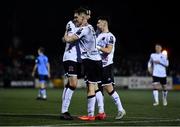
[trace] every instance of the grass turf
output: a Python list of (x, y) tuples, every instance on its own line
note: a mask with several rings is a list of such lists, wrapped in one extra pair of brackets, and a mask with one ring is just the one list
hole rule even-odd
[[(58, 125), (85, 126), (115, 126), (124, 125), (129, 126), (133, 125), (133, 126), (137, 125), (148, 126), (157, 126), (180, 125), (180, 91), (169, 91), (168, 98), (168, 106), (164, 107), (161, 102), (160, 105), (154, 108), (152, 105), (153, 98), (152, 97), (152, 91), (146, 90), (117, 90), (121, 98), (122, 103), (127, 113), (127, 115), (121, 120), (113, 120), (117, 113), (117, 109), (109, 95), (105, 93), (105, 110), (107, 115), (107, 119), (102, 121), (98, 120), (94, 121), (83, 121), (76, 119), (77, 116), (86, 115), (87, 113), (87, 104), (86, 89), (77, 89), (74, 94), (71, 103), (69, 111), (75, 118), (75, 120), (69, 121), (60, 120), (59, 117), (61, 106), (61, 101), (62, 89), (47, 89), (48, 97), (48, 101), (39, 101), (35, 100), (37, 93), (37, 89), (6, 89), (0, 88), (0, 126), (32, 126), (55, 125), (60, 126)], [(97, 106), (96, 108), (96, 114), (97, 112)]]

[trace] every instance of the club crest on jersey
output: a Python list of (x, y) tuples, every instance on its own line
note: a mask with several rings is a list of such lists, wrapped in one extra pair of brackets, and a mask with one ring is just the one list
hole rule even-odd
[(111, 44), (115, 43), (113, 41), (113, 36), (110, 36), (110, 38), (109, 43)]
[(72, 31), (72, 29), (70, 25), (71, 24), (68, 24), (67, 31), (68, 32)]
[(111, 81), (111, 78), (108, 78), (108, 81)]
[(80, 35), (83, 29), (82, 27), (81, 29), (80, 29), (75, 33), (78, 35)]

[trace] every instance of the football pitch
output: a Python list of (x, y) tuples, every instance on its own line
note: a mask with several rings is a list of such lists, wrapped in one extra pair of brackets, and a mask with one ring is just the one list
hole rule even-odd
[[(40, 101), (35, 99), (37, 94), (38, 89), (26, 88), (22, 88), (6, 89), (0, 88), (0, 125), (3, 126), (134, 126), (138, 125), (143, 126), (169, 126), (180, 125), (180, 91), (169, 91), (168, 98), (168, 106), (164, 107), (161, 102), (161, 92), (160, 95), (160, 105), (156, 107), (152, 107), (152, 91), (148, 90), (125, 90), (119, 89), (117, 90), (121, 98), (122, 102), (127, 114), (120, 120), (115, 120), (114, 118), (117, 113), (117, 109), (109, 95), (105, 93), (105, 109), (107, 116), (106, 120), (84, 121), (77, 119), (77, 117), (83, 115), (87, 115), (87, 102), (86, 89), (77, 89), (74, 93), (71, 103), (69, 111), (73, 116), (74, 120), (69, 121), (61, 120), (59, 118), (61, 106), (61, 101), (62, 89), (47, 89), (48, 99), (45, 101)], [(97, 106), (96, 108), (96, 114), (97, 112)]]

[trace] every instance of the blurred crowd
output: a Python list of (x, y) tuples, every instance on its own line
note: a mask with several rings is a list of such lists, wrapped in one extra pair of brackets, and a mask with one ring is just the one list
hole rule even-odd
[[(22, 51), (18, 50), (15, 50), (11, 48), (9, 48), (6, 53), (6, 57), (1, 57), (0, 62), (0, 81), (8, 82), (12, 80), (30, 80), (34, 78), (31, 75), (32, 69), (35, 62), (35, 60), (36, 56), (31, 54), (30, 55), (26, 54), (26, 56)], [(126, 57), (114, 58), (114, 75), (117, 76), (150, 76), (147, 70), (147, 65), (148, 59), (143, 56), (130, 56)], [(51, 65), (51, 72), (52, 78), (55, 78), (62, 77), (64, 73), (64, 71), (61, 59), (62, 59), (62, 56), (57, 55), (57, 56), (52, 55), (54, 56), (49, 56), (49, 60)], [(169, 62), (171, 63), (167, 71), (168, 71), (168, 76), (178, 77), (180, 74), (180, 67), (177, 63), (173, 64), (173, 62)]]
[[(31, 72), (32, 72), (33, 64), (34, 66), (36, 56), (31, 54), (30, 55), (24, 54), (20, 51), (14, 51), (10, 48), (8, 51), (7, 56), (3, 58), (4, 57), (1, 58), (0, 63), (0, 79), (1, 81), (8, 78), (8, 79), (17, 80), (27, 80), (32, 79)], [(144, 58), (143, 56), (133, 57), (135, 56), (130, 56), (126, 57), (114, 58), (114, 72), (115, 76), (149, 76), (149, 74), (147, 70), (147, 66), (148, 58)], [(62, 56), (56, 55), (58, 56), (49, 56), (49, 60), (51, 65), (51, 72), (52, 78), (56, 78), (61, 77), (64, 73), (63, 67), (61, 59), (62, 59)], [(167, 71), (168, 71), (168, 76), (174, 76), (179, 75), (180, 71), (180, 66), (176, 63), (173, 64), (171, 63)]]

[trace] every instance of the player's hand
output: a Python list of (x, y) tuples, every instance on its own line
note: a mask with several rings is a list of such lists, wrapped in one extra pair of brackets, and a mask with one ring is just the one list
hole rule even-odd
[(96, 47), (99, 51), (101, 48), (101, 47), (97, 45)]
[(148, 71), (151, 75), (152, 73), (152, 68), (150, 67), (148, 67)]
[(32, 72), (32, 77), (36, 76), (35, 75), (35, 72)]
[(62, 42), (65, 43), (66, 42), (63, 36), (62, 38)]
[(48, 77), (49, 78), (51, 78), (51, 74), (49, 72)]

